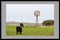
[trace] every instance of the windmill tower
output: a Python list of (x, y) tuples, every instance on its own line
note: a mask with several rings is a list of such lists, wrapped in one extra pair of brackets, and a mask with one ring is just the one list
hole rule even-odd
[(36, 10), (34, 13), (34, 15), (36, 18), (36, 26), (38, 26), (38, 16), (40, 15), (40, 11)]

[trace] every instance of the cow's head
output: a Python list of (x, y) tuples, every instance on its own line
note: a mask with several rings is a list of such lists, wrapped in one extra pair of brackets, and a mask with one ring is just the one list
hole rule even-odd
[(20, 26), (24, 27), (23, 23), (20, 23)]

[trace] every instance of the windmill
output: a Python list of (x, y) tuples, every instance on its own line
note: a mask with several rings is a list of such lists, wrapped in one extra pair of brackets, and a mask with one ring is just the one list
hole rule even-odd
[(38, 26), (38, 16), (40, 15), (40, 11), (36, 10), (35, 9), (34, 15), (36, 18), (36, 26)]

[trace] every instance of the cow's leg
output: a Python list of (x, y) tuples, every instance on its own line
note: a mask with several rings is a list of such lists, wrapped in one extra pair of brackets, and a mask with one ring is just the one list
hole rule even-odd
[(20, 31), (20, 35), (22, 32), (22, 28)]
[(18, 34), (18, 31), (16, 31), (16, 34)]
[(16, 33), (17, 35), (19, 31), (19, 27), (16, 27)]
[(20, 33), (21, 35), (21, 30)]

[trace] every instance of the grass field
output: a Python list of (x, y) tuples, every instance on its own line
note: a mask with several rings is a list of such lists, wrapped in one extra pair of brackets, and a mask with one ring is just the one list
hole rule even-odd
[(54, 26), (50, 27), (41, 28), (44, 26), (40, 27), (31, 27), (33, 26), (29, 27), (25, 26), (23, 27), (23, 31), (21, 35), (20, 34), (16, 35), (16, 27), (13, 25), (7, 25), (6, 28), (6, 36), (54, 36)]

